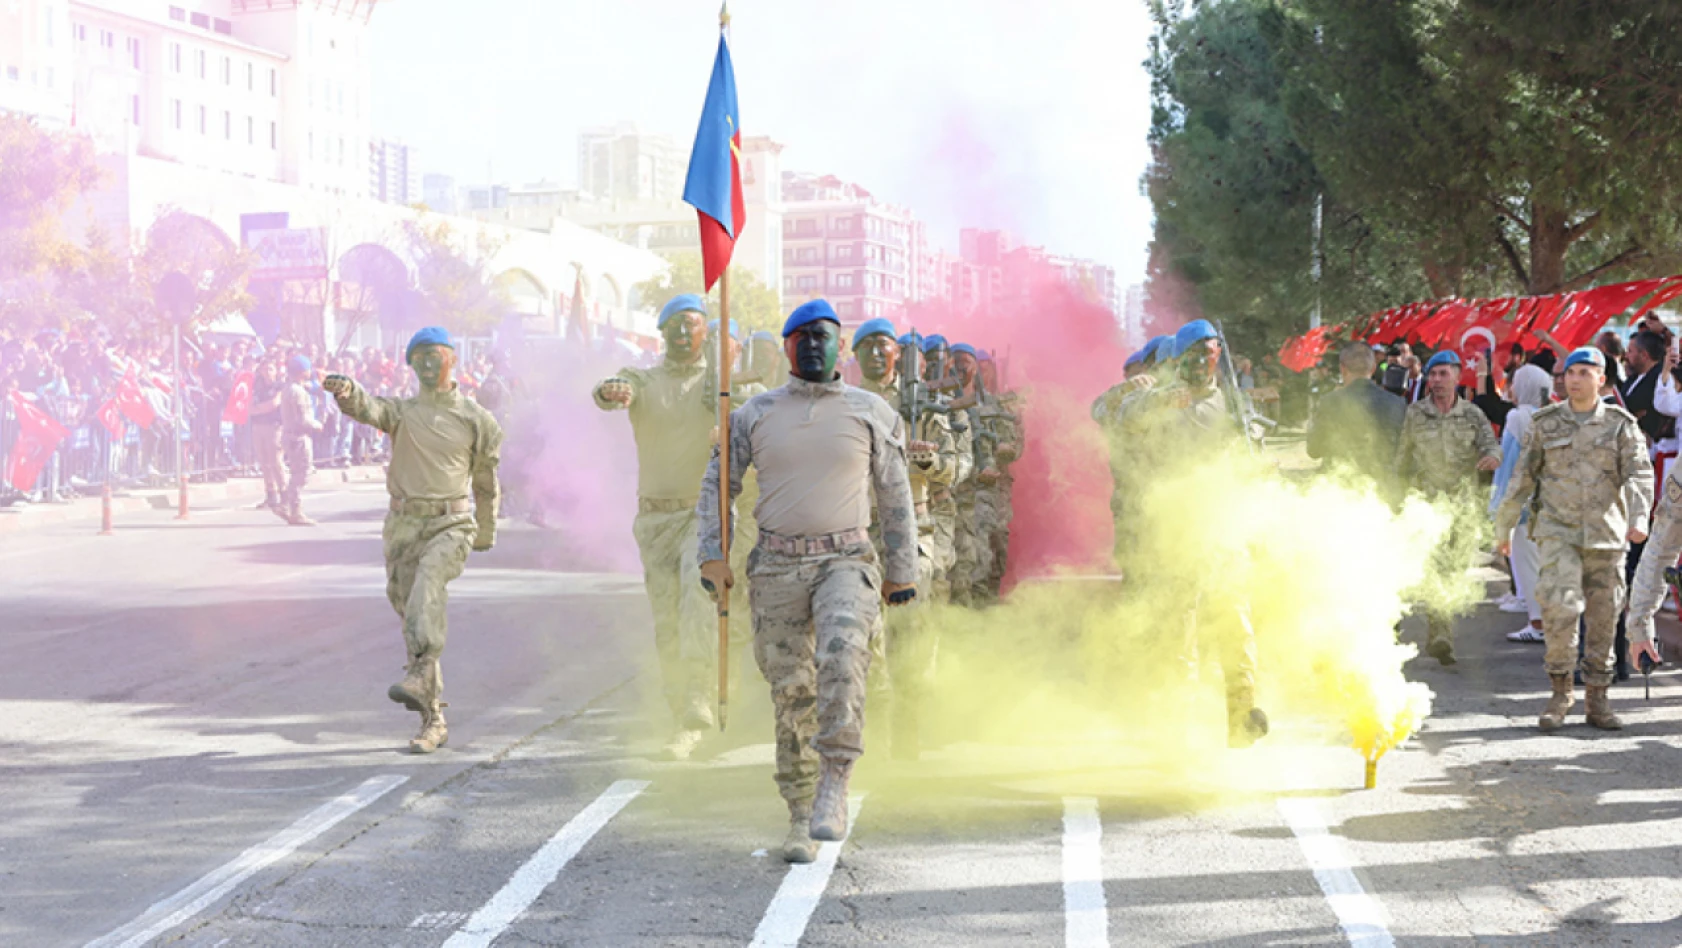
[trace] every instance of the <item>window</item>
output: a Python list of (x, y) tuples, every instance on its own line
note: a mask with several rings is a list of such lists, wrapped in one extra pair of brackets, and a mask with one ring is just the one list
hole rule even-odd
[(253, 63), (247, 63), (247, 77), (248, 91), (254, 91), (255, 87), (255, 67)]
[(218, 18), (213, 20), (213, 29), (215, 33), (223, 35), (231, 35), (231, 22)]
[(269, 85), (271, 96), (278, 96), (278, 75), (276, 69), (271, 68), (269, 72)]
[(182, 128), (183, 117), (182, 116), (182, 102), (179, 98), (172, 101), (172, 106), (174, 127), (178, 130)]
[(247, 116), (247, 130), (248, 144), (255, 144), (255, 124), (253, 116)]
[(46, 46), (50, 48), (54, 46), (56, 38), (55, 31), (56, 16), (50, 6), (45, 10), (44, 17), (44, 25)]
[(201, 135), (207, 134), (207, 126), (208, 115), (207, 108), (202, 105), (198, 107), (198, 129)]
[(138, 94), (131, 95), (131, 109), (132, 123), (136, 126), (141, 125), (141, 100)]
[(791, 293), (795, 288), (795, 281), (793, 277), (785, 277), (784, 282), (784, 290)]
[(186, 12), (183, 7), (175, 6), (169, 6), (169, 20), (177, 22), (186, 22)]
[(855, 282), (854, 275), (847, 273), (836, 274), (834, 278), (834, 283), (836, 288), (852, 288)]
[(309, 81), (307, 88), (307, 106), (313, 109), (315, 98), (315, 83), (313, 77)]
[(835, 304), (835, 308), (838, 315), (842, 317), (850, 317), (852, 310), (852, 303), (849, 301), (840, 301)]
[(270, 141), (271, 149), (278, 149), (278, 130), (276, 122), (271, 121), (270, 126)]
[(209, 29), (210, 24), (210, 19), (208, 15), (200, 12), (193, 12), (190, 17), (190, 21), (193, 26)]
[(232, 63), (230, 57), (224, 56), (222, 66), (222, 76), (224, 85), (231, 85), (232, 79)]
[(138, 71), (141, 67), (141, 43), (139, 39), (130, 37), (126, 41), (132, 67)]
[(225, 140), (231, 140), (232, 132), (231, 112), (224, 110), (224, 136)]
[(171, 44), (171, 58), (172, 68), (175, 73), (181, 73), (182, 69), (182, 46), (178, 43)]
[(336, 91), (337, 99), (337, 112), (342, 115), (344, 112), (344, 88), (341, 84)]
[(20, 75), (19, 68), (15, 66), (8, 66), (6, 69), (6, 75), (9, 80), (15, 82), (20, 81)]
[(811, 276), (800, 276), (797, 282), (797, 288), (802, 291), (810, 291), (814, 289), (816, 284), (816, 278)]
[(104, 30), (100, 30), (100, 45), (106, 48), (114, 48), (114, 43), (115, 35), (112, 31)]
[(315, 147), (314, 149), (315, 140), (313, 130), (308, 133), (308, 156), (310, 160), (314, 160), (315, 156)]
[(338, 165), (343, 166), (345, 162), (345, 153), (344, 140), (341, 136), (338, 140)]
[(853, 222), (851, 218), (839, 218), (832, 221), (833, 230), (842, 233), (846, 233), (851, 231)]
[(198, 78), (203, 79), (207, 78), (207, 53), (203, 50), (196, 51), (197, 72)]
[(842, 245), (837, 247), (835, 256), (837, 260), (851, 260), (853, 255), (853, 247), (850, 245)]
[(45, 74), (46, 76), (46, 85), (48, 89), (55, 89), (55, 71), (53, 67), (47, 67)]

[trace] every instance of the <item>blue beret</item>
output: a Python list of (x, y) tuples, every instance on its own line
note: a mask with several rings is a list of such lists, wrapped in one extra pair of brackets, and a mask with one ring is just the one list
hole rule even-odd
[(1452, 350), (1444, 350), (1436, 353), (1427, 361), (1425, 369), (1427, 373), (1436, 367), (1442, 365), (1461, 366), (1461, 360), (1457, 353)]
[(934, 334), (923, 338), (922, 347), (925, 352), (931, 349), (948, 346), (948, 342), (944, 336), (939, 334)]
[(1177, 357), (1190, 349), (1194, 345), (1205, 340), (1217, 338), (1218, 334), (1214, 327), (1208, 320), (1199, 319), (1182, 326), (1173, 337), (1173, 345), (1172, 356)]
[(916, 345), (920, 351), (922, 343), (922, 336), (913, 330), (899, 336), (896, 341), (902, 346), (909, 345)]
[(422, 346), (431, 345), (439, 345), (454, 349), (454, 344), (445, 328), (432, 326), (423, 328), (414, 334), (409, 343), (405, 353), (405, 363), (411, 358), (415, 349)]
[(830, 304), (822, 298), (808, 301), (794, 310), (785, 323), (782, 334), (785, 339), (794, 333), (797, 329), (816, 321), (830, 321), (839, 326), (841, 321)]
[[(731, 319), (729, 324), (730, 328), (730, 334), (732, 338), (740, 338), (740, 328), (736, 320)], [(719, 319), (714, 319), (708, 322), (708, 327), (709, 332), (714, 332), (718, 329), (719, 323)]]
[(707, 312), (705, 300), (698, 294), (683, 294), (673, 298), (665, 304), (660, 313), (657, 322), (657, 329), (662, 329), (673, 316), (685, 312), (695, 312), (705, 315)]
[(1143, 360), (1152, 365), (1159, 363), (1172, 356), (1174, 345), (1174, 337), (1170, 335), (1163, 335), (1151, 338), (1141, 350), (1141, 356)]
[(972, 357), (977, 357), (977, 353), (973, 346), (967, 343), (961, 342), (951, 347), (951, 352), (955, 355), (960, 353), (964, 353), (968, 354)]
[(982, 362), (988, 362), (993, 361), (993, 355), (991, 351), (987, 350), (981, 350), (978, 354), (978, 360)]
[(1565, 368), (1580, 364), (1589, 364), (1604, 370), (1606, 364), (1604, 354), (1596, 347), (1582, 347), (1572, 351), (1567, 357), (1564, 363)]
[(895, 337), (896, 330), (891, 321), (885, 318), (875, 318), (862, 323), (855, 332), (852, 343), (855, 350), (862, 340), (873, 335), (885, 335), (891, 338)]
[(1129, 368), (1144, 362), (1148, 352), (1149, 347), (1148, 346), (1134, 352), (1125, 359), (1124, 364), (1124, 368)]
[(312, 367), (309, 359), (305, 356), (299, 354), (291, 357), (288, 361), (289, 370), (295, 373), (306, 373), (310, 371)]

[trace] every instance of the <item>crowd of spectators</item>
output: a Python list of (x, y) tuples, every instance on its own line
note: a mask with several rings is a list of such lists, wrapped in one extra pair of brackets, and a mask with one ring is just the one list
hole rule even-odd
[[(396, 353), (372, 347), (327, 354), (319, 343), (280, 339), (268, 344), (252, 336), (206, 336), (183, 339), (181, 350), (181, 419), (175, 419), (174, 361), (168, 336), (119, 338), (94, 328), (45, 331), (24, 338), (0, 339), (0, 505), (56, 502), (99, 491), (108, 480), (116, 487), (162, 486), (177, 480), (171, 430), (181, 438), (184, 468), (194, 482), (261, 474), (253, 426), (276, 420), (287, 358), (300, 353), (311, 361), (314, 408), (324, 424), (313, 448), (317, 468), (383, 461), (387, 450), (383, 434), (345, 419), (318, 382), (331, 371), (352, 376), (377, 395), (406, 395), (414, 380)], [(68, 430), (33, 485), (12, 485), (7, 477), (19, 430), (15, 399), (37, 408)], [(459, 376), (464, 390), (473, 395), (492, 369), (481, 352), (465, 361)], [(126, 393), (130, 411), (118, 411), (110, 404)], [(249, 382), (249, 399), (237, 392), (243, 379)]]

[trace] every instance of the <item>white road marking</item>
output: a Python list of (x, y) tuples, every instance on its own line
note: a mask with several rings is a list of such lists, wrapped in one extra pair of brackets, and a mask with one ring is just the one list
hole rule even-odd
[[(827, 887), (845, 840), (838, 842), (823, 842), (813, 863), (790, 867), (757, 929), (749, 948), (796, 948), (818, 903)], [(865, 794), (854, 794), (849, 799), (849, 835), (857, 820)]]
[(1109, 945), (1107, 908), (1103, 885), (1101, 838), (1102, 830), (1096, 799), (1083, 797), (1065, 797), (1062, 846), (1062, 867), (1065, 910), (1065, 945), (1069, 948), (1105, 948)]
[(1330, 833), (1315, 801), (1305, 798), (1288, 798), (1278, 800), (1277, 807), (1295, 835), (1317, 881), (1351, 945), (1357, 948), (1394, 948), (1395, 943), (1387, 927), (1386, 913), (1378, 900), (1366, 893), (1352, 869), (1352, 860), (1341, 838)]
[(343, 820), (407, 781), (408, 777), (400, 775), (384, 775), (371, 778), (352, 791), (327, 802), (266, 841), (248, 849), (239, 856), (171, 896), (156, 903), (134, 921), (88, 944), (85, 948), (137, 948), (199, 913), (231, 891), (246, 879), (283, 858)]
[(467, 923), (444, 943), (444, 948), (466, 948), (489, 945), (521, 915), (557, 877), (566, 864), (625, 806), (649, 785), (648, 781), (622, 780), (614, 783), (593, 802), (569, 821), (549, 839)]

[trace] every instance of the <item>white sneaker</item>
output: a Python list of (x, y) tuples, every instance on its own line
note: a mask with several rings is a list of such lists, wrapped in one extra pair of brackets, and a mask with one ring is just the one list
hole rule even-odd
[(1545, 644), (1545, 637), (1543, 631), (1527, 625), (1516, 631), (1507, 633), (1506, 637), (1509, 641), (1521, 643)]

